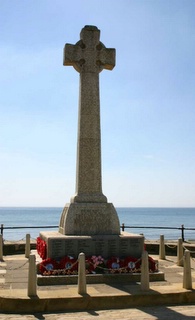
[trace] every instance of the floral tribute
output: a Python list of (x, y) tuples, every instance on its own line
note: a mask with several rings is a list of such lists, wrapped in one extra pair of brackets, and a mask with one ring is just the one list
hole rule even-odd
[(46, 276), (53, 275), (71, 275), (78, 274), (78, 261), (72, 257), (68, 256), (63, 258), (59, 261), (49, 258), (42, 261), (39, 266), (39, 270), (42, 275), (48, 275)]
[(42, 259), (46, 259), (47, 255), (47, 247), (46, 242), (39, 237), (37, 239), (36, 248), (39, 255)]
[[(121, 259), (118, 257), (111, 257), (108, 259), (104, 259), (101, 255), (97, 256), (93, 255), (94, 256), (86, 257), (86, 274), (103, 274), (140, 273), (141, 271), (141, 260), (134, 257), (128, 257)], [(55, 260), (50, 258), (46, 258), (47, 252), (47, 247), (45, 241), (38, 237), (37, 240), (37, 251), (40, 256), (43, 260), (39, 265), (39, 273), (46, 276), (55, 275), (78, 275), (78, 260), (70, 256), (66, 256), (59, 260)], [(157, 262), (150, 257), (148, 258), (149, 264), (149, 272), (158, 272), (158, 267)]]
[(96, 274), (102, 274), (106, 267), (105, 261), (103, 257), (99, 255), (100, 256), (96, 256), (94, 255), (92, 256), (87, 258), (86, 261), (86, 267), (87, 273)]

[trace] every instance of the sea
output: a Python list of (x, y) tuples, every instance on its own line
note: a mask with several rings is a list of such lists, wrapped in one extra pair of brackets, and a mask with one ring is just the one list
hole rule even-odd
[[(195, 208), (143, 208), (121, 207), (117, 209), (116, 207), (121, 227), (123, 223), (125, 227), (125, 231), (138, 234), (143, 234), (147, 240), (159, 240), (160, 235), (164, 235), (165, 240), (175, 240), (182, 237), (181, 230), (181, 226), (184, 225), (184, 232), (185, 240), (195, 240)], [(9, 241), (19, 241), (26, 238), (26, 234), (30, 234), (31, 239), (36, 239), (39, 235), (39, 231), (45, 231), (58, 230), (61, 213), (64, 208), (56, 207), (0, 207), (0, 225), (3, 225), (3, 239)]]

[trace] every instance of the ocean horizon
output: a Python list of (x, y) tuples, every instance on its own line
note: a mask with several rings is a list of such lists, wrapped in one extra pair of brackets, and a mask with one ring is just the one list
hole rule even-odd
[[(120, 223), (120, 225), (124, 224), (126, 226), (125, 231), (132, 233), (144, 234), (145, 238), (149, 240), (159, 239), (160, 235), (164, 233), (165, 239), (171, 240), (171, 239), (175, 240), (181, 237), (181, 228), (182, 224), (186, 228), (185, 233), (185, 240), (195, 240), (195, 208), (193, 207), (116, 207)], [(62, 207), (17, 207), (0, 207), (0, 224), (4, 226), (3, 234), (3, 238), (8, 241), (18, 241), (25, 238), (26, 234), (30, 233), (32, 239), (36, 239), (39, 235), (39, 231), (46, 231), (48, 226), (52, 226), (55, 228), (48, 228), (48, 231), (54, 230), (58, 230), (61, 213), (63, 209)], [(45, 227), (42, 229), (39, 227)], [(192, 228), (193, 230), (187, 230)]]

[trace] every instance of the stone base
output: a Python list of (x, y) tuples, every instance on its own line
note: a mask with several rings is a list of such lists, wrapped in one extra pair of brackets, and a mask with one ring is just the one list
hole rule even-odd
[(47, 257), (56, 259), (61, 258), (68, 255), (77, 258), (82, 251), (87, 256), (100, 255), (106, 259), (113, 256), (123, 258), (130, 256), (137, 258), (140, 258), (142, 254), (144, 246), (144, 235), (131, 234), (123, 231), (120, 235), (105, 235), (83, 236), (71, 236), (63, 235), (59, 232), (47, 231), (45, 232), (40, 232), (40, 236), (47, 244)]
[[(134, 273), (130, 274), (93, 274), (86, 275), (86, 280), (87, 284), (94, 284), (98, 283), (111, 284), (118, 284), (125, 283), (127, 284), (141, 281), (141, 274), (139, 273)], [(65, 285), (78, 284), (78, 277), (77, 275), (55, 276), (43, 276), (38, 274), (37, 277), (37, 283), (39, 286), (58, 285)], [(154, 273), (150, 273), (149, 276), (149, 280), (150, 282), (159, 281), (165, 281), (165, 277), (163, 272), (156, 272)]]
[(91, 203), (71, 203), (66, 205), (63, 210), (61, 217), (59, 229), (59, 233), (66, 235), (112, 235), (112, 234), (116, 235), (120, 235), (120, 225), (117, 213), (112, 203)]

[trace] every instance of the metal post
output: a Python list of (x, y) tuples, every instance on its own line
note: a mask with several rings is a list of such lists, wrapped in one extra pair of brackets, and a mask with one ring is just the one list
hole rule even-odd
[(1, 224), (1, 234), (3, 238), (3, 232), (4, 226), (5, 225)]
[(0, 236), (0, 261), (3, 261), (3, 242), (2, 233)]
[(183, 243), (185, 241), (184, 236), (184, 231), (185, 227), (184, 229), (184, 224), (181, 225), (181, 231), (182, 239)]

